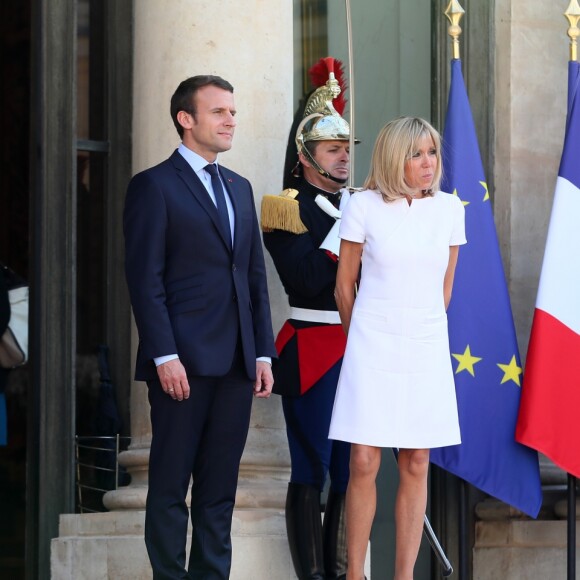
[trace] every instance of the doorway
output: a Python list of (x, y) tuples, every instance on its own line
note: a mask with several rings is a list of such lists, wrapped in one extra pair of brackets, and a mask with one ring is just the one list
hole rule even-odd
[(121, 217), (124, 191), (131, 174), (130, 130), (132, 97), (131, 80), (132, 56), (132, 2), (115, 2), (108, 0), (34, 0), (0, 3), (0, 69), (4, 82), (1, 94), (0, 125), (2, 129), (0, 207), (0, 259), (30, 282), (30, 360), (24, 367), (9, 371), (5, 394), (8, 430), (7, 445), (0, 447), (0, 577), (13, 580), (50, 578), (50, 540), (57, 535), (59, 514), (76, 512), (74, 436), (95, 430), (99, 382), (97, 363), (98, 344), (108, 345), (111, 378), (125, 435), (129, 431), (130, 345), (130, 309), (123, 274)]

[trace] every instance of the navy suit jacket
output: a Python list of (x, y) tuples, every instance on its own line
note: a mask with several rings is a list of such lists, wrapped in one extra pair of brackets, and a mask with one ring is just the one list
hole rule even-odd
[(276, 356), (274, 344), (263, 254), (252, 189), (248, 180), (222, 166), (220, 172), (231, 199), (235, 214), (235, 226), (233, 251), (220, 228), (217, 210), (206, 189), (185, 159), (176, 150), (169, 159), (134, 176), (128, 187), (124, 215), (126, 275), (139, 337), (135, 380), (152, 380), (158, 378), (153, 358), (177, 353), (189, 376), (223, 376), (229, 371), (239, 335), (241, 339), (246, 370), (249, 378), (255, 380), (256, 356)]

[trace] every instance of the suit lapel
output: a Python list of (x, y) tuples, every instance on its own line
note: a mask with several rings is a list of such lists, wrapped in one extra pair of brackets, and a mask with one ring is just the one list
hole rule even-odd
[[(170, 160), (174, 166), (179, 177), (186, 185), (194, 197), (209, 216), (214, 224), (227, 249), (230, 250), (230, 245), (225, 237), (220, 224), (217, 209), (203, 184), (191, 167), (176, 149), (170, 158)], [(235, 207), (234, 198), (229, 187), (231, 183), (227, 183), (228, 190), (235, 212)], [(235, 232), (234, 234), (234, 242), (235, 240)]]

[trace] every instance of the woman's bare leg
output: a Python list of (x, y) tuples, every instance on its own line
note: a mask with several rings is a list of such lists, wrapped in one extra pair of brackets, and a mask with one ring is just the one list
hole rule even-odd
[(348, 567), (347, 580), (362, 580), (364, 576), (364, 565), (371, 528), (376, 509), (376, 478), (380, 464), (381, 454), (380, 448), (356, 444), (351, 444), (350, 473), (346, 496), (346, 523)]
[(398, 459), (398, 466), (400, 478), (395, 507), (396, 541), (395, 573), (394, 580), (413, 580), (413, 572), (421, 542), (427, 499), (427, 480), (429, 461), (429, 449), (400, 449)]

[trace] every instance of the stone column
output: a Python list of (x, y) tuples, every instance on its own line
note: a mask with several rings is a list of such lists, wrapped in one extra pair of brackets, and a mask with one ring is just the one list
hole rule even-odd
[[(133, 124), (133, 164), (135, 173), (168, 157), (180, 141), (169, 114), (169, 99), (180, 81), (195, 74), (219, 74), (234, 85), (238, 124), (232, 150), (220, 155), (220, 162), (248, 177), (253, 184), (258, 209), (263, 194), (281, 191), (282, 170), (288, 129), (292, 120), (292, 82), (293, 62), (292, 7), (280, 0), (260, 4), (253, 9), (241, 9), (240, 3), (234, 0), (221, 1), (218, 6), (200, 0), (194, 2), (183, 0), (162, 5), (152, 0), (140, 0), (135, 6), (134, 105)], [(244, 491), (245, 487), (267, 486), (266, 481), (287, 481), (289, 465), (283, 420), (277, 399), (255, 401), (250, 432), (242, 466), (240, 499), (244, 506), (254, 506), (261, 501)], [(146, 387), (143, 383), (133, 383), (131, 391), (131, 419), (132, 445), (118, 459), (132, 475), (132, 484), (126, 488), (106, 495), (106, 506), (110, 509), (143, 509), (147, 482), (146, 473), (151, 433)], [(286, 299), (269, 263), (270, 287), (275, 326), (279, 326), (286, 312)], [(280, 497), (274, 502), (271, 489), (266, 504), (281, 507)], [(133, 347), (135, 351), (138, 338), (133, 328)]]
[[(135, 3), (134, 135), (133, 154), (135, 172), (152, 165), (167, 157), (180, 141), (168, 114), (169, 98), (180, 81), (195, 74), (218, 74), (231, 82), (235, 90), (238, 124), (232, 150), (219, 156), (221, 162), (248, 177), (254, 186), (257, 208), (264, 193), (274, 193), (281, 189), (281, 175), (288, 127), (292, 118), (292, 74), (293, 68), (292, 7), (280, 0), (245, 9), (235, 0), (222, 1), (218, 6), (201, 1), (193, 3), (182, 0), (163, 5), (150, 0)], [(267, 401), (255, 400), (250, 431), (241, 467), (234, 532), (238, 523), (246, 535), (252, 533), (251, 519), (276, 518), (282, 510), (289, 473), (289, 459), (279, 399), (273, 398)], [(105, 501), (108, 509), (143, 509), (146, 495), (148, 454), (151, 436), (146, 388), (141, 383), (132, 386), (132, 445), (118, 460), (131, 472), (132, 484), (126, 488), (107, 494)], [(274, 278), (271, 285), (273, 311), (285, 309), (282, 291)], [(269, 521), (268, 534), (275, 532)], [(277, 510), (274, 515), (263, 510)], [(251, 515), (240, 510), (252, 510)]]
[[(147, 475), (149, 452), (151, 440), (151, 424), (149, 418), (149, 405), (147, 397), (147, 388), (145, 383), (132, 382), (131, 389), (130, 414), (131, 418), (131, 443), (129, 449), (120, 453), (118, 458), (119, 464), (126, 468), (131, 477), (130, 485), (107, 493), (103, 499), (105, 507), (110, 510), (144, 510), (147, 491)], [(132, 328), (132, 360), (134, 360), (138, 341), (136, 328), (133, 321)]]

